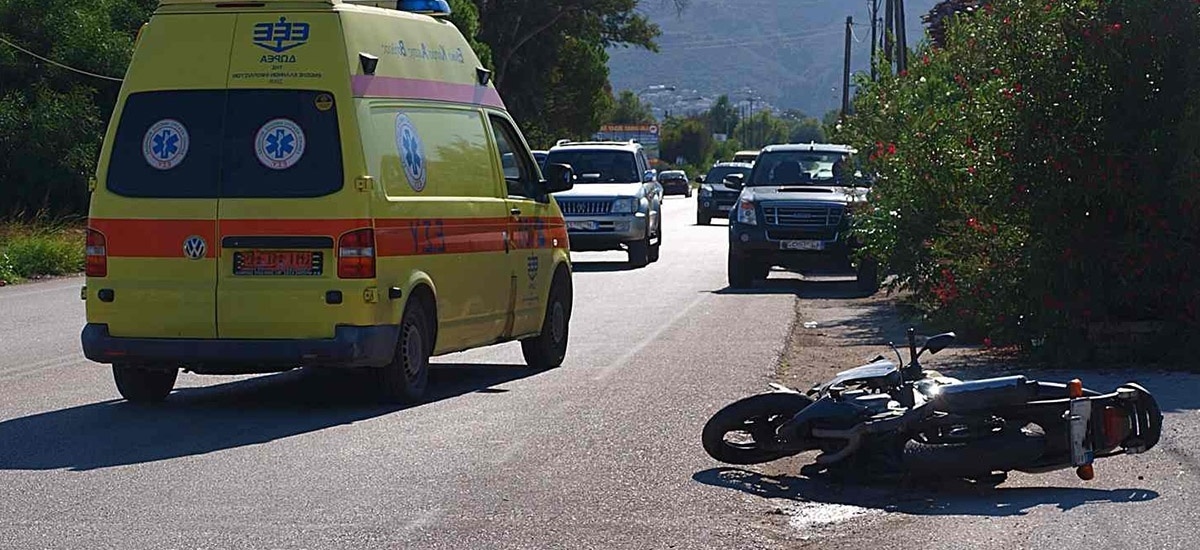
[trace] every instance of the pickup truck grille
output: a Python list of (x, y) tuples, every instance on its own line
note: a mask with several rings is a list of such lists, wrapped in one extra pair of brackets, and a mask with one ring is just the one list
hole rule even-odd
[(844, 212), (844, 205), (792, 204), (767, 203), (762, 206), (766, 224), (775, 226), (805, 228), (815, 229), (836, 226), (840, 223)]
[(610, 213), (613, 201), (611, 200), (565, 200), (559, 199), (558, 202), (563, 214), (567, 216), (578, 215), (605, 215)]

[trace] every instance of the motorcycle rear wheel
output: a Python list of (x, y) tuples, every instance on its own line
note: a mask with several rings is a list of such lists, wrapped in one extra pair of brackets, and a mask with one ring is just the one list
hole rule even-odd
[[(802, 451), (785, 451), (762, 448), (760, 442), (774, 440), (777, 428), (814, 401), (803, 395), (780, 392), (774, 392), (752, 396), (732, 403), (713, 415), (705, 425), (702, 434), (702, 443), (705, 450), (712, 458), (728, 464), (743, 465), (764, 463), (796, 454)], [(750, 440), (731, 441), (730, 434), (750, 435)]]

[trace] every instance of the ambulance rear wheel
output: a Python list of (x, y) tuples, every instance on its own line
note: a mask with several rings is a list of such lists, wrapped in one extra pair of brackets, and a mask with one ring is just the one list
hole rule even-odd
[(178, 369), (174, 368), (164, 369), (155, 369), (143, 368), (120, 364), (114, 364), (112, 368), (115, 384), (120, 394), (128, 401), (136, 403), (153, 403), (163, 401), (172, 391), (178, 375)]
[(569, 278), (561, 272), (555, 278), (551, 290), (545, 317), (540, 334), (536, 337), (522, 340), (522, 352), (528, 366), (541, 370), (560, 367), (565, 358), (567, 349), (571, 308), (571, 291)]
[(404, 404), (418, 403), (424, 396), (428, 383), (429, 363), (432, 352), (432, 325), (423, 303), (420, 299), (409, 299), (400, 326), (400, 331), (394, 356), (392, 362), (380, 369), (379, 386), (384, 400), (391, 403)]

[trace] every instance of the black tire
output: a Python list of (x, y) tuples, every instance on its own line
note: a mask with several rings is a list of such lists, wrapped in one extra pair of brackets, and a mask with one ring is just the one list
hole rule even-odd
[(684, 193), (685, 198), (691, 198), (692, 196), (692, 191), (690, 187), (685, 190), (685, 195)]
[(975, 478), (992, 476), (996, 472), (1005, 472), (1028, 466), (1040, 458), (1044, 452), (1046, 445), (1045, 437), (1017, 431), (1006, 433), (968, 442), (945, 444), (930, 444), (912, 440), (907, 442), (903, 451), (902, 460), (906, 473), (914, 477), (943, 478)]
[(386, 402), (401, 404), (418, 404), (424, 397), (428, 385), (429, 363), (434, 342), (433, 333), (433, 324), (422, 300), (410, 298), (406, 306), (400, 325), (400, 330), (393, 361), (379, 370), (379, 387), (383, 398)]
[(860, 261), (856, 271), (856, 285), (859, 290), (865, 293), (874, 294), (879, 291), (880, 285), (878, 269), (878, 264), (875, 260), (869, 259), (864, 259)]
[(572, 304), (572, 291), (569, 279), (560, 272), (552, 283), (545, 317), (539, 336), (521, 341), (523, 355), (527, 365), (532, 368), (542, 370), (557, 368), (563, 363), (566, 355), (569, 337), (569, 329)]
[(648, 231), (645, 240), (633, 242), (627, 244), (628, 250), (628, 262), (635, 267), (645, 267), (650, 261), (649, 255), (650, 251), (649, 242), (650, 238)]
[(755, 277), (758, 273), (755, 270), (755, 265), (745, 257), (730, 252), (728, 256), (727, 265), (727, 275), (728, 283), (731, 288), (738, 289), (750, 288), (753, 284)]
[(697, 215), (697, 225), (706, 226), (711, 225), (712, 217), (708, 215), (698, 212)]
[(172, 391), (178, 375), (178, 368), (150, 369), (118, 364), (112, 366), (115, 385), (119, 392), (127, 401), (135, 403), (155, 403), (163, 401)]
[(750, 267), (752, 275), (755, 280), (765, 280), (768, 278), (771, 271), (771, 266), (764, 263), (751, 263)]
[(660, 260), (660, 251), (663, 237), (661, 227), (661, 221), (655, 236), (657, 240), (651, 245), (649, 245), (648, 252), (648, 260), (651, 264)]
[[(759, 438), (774, 437), (777, 427), (814, 402), (809, 398), (799, 394), (775, 392), (752, 396), (735, 402), (725, 407), (712, 416), (703, 428), (702, 443), (707, 454), (714, 459), (728, 464), (743, 465), (764, 463), (796, 454), (802, 451), (765, 450), (758, 447)], [(749, 443), (736, 443), (728, 441), (726, 437), (731, 432), (750, 432), (754, 439)]]

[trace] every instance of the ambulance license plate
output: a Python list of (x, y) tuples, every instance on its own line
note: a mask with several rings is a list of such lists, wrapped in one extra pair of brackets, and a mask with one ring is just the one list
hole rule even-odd
[(323, 271), (323, 253), (314, 251), (246, 251), (234, 253), (234, 276), (320, 276)]
[(816, 240), (787, 240), (780, 243), (782, 250), (823, 250), (823, 245), (822, 241)]

